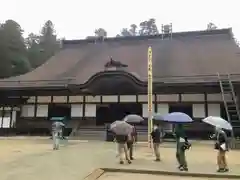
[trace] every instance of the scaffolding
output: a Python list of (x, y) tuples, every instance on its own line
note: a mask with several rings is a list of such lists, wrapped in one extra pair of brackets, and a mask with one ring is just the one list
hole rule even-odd
[(168, 24), (164, 24), (166, 25), (162, 24), (162, 40), (165, 39), (172, 39), (172, 23)]

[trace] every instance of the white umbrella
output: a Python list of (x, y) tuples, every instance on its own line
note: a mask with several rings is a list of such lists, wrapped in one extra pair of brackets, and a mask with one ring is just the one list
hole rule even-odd
[(131, 133), (132, 133), (133, 129), (133, 126), (132, 126), (126, 122), (124, 121), (116, 121), (112, 123), (110, 127), (111, 130), (118, 135), (127, 135)]
[(132, 114), (125, 116), (123, 120), (129, 123), (139, 123), (143, 121), (144, 121), (143, 117), (140, 116), (135, 114)]
[(114, 121), (110, 126), (110, 130), (111, 129), (115, 128), (117, 124), (121, 123), (123, 121), (118, 120)]
[(219, 128), (225, 129), (228, 130), (232, 130), (232, 128), (231, 124), (227, 121), (220, 117), (212, 116), (210, 116), (202, 120), (204, 122), (211, 125), (216, 127)]

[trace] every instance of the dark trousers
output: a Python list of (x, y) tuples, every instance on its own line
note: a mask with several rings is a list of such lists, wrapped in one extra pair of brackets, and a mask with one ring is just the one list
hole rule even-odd
[(176, 154), (176, 158), (180, 166), (185, 167), (186, 169), (187, 165), (185, 153), (185, 150), (179, 149), (181, 150), (178, 150)]
[(132, 158), (133, 156), (133, 142), (127, 142), (127, 147), (129, 151), (129, 157)]

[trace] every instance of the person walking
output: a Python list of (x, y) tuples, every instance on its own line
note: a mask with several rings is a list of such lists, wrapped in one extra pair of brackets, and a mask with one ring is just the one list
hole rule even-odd
[(156, 158), (155, 161), (160, 161), (160, 151), (159, 149), (161, 141), (161, 133), (158, 126), (156, 124), (155, 126), (154, 124), (153, 129), (151, 133), (151, 135), (153, 143), (154, 153)]
[(66, 140), (66, 137), (64, 136), (64, 132), (66, 125), (67, 121), (67, 117), (65, 116), (64, 115), (62, 122), (63, 123), (62, 130), (60, 133), (60, 136), (61, 140)]
[(180, 171), (188, 171), (188, 167), (186, 159), (186, 157), (185, 153), (186, 149), (189, 149), (190, 145), (190, 143), (189, 143), (186, 135), (182, 124), (177, 124), (175, 128), (175, 133), (177, 145), (176, 156), (177, 162), (179, 163), (179, 167), (178, 167)]
[(62, 122), (56, 121), (57, 122), (53, 122), (52, 127), (52, 132), (53, 146), (53, 150), (58, 150), (59, 148), (60, 142), (62, 131), (62, 129), (64, 125)]
[(226, 133), (220, 128), (216, 128), (216, 132), (215, 134), (216, 140), (215, 149), (219, 150), (218, 151), (217, 160), (218, 169), (217, 172), (227, 172), (229, 171), (226, 158), (226, 152), (229, 150), (228, 145), (228, 141)]
[[(127, 135), (116, 135), (115, 137), (117, 144), (118, 155), (120, 159), (120, 164), (124, 164), (124, 160), (125, 158), (126, 159), (129, 165), (130, 163), (131, 165), (131, 161), (128, 155), (127, 143), (128, 137)], [(125, 157), (124, 159), (124, 154), (125, 156)]]
[(134, 126), (133, 129), (132, 134), (131, 132), (128, 136), (127, 143), (127, 147), (129, 152), (129, 156), (130, 160), (134, 160), (133, 155), (133, 148), (135, 140), (135, 132), (134, 128), (135, 130)]

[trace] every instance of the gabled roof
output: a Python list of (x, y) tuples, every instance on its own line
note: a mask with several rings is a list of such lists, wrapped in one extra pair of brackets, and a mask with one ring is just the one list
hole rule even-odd
[(215, 81), (217, 73), (224, 74), (229, 73), (234, 75), (235, 79), (240, 81), (240, 50), (233, 39), (232, 30), (230, 29), (223, 29), (207, 31), (199, 31), (172, 33), (172, 39), (161, 35), (153, 36), (106, 38), (102, 43), (91, 39), (87, 40), (64, 40), (62, 50), (51, 58), (44, 64), (38, 68), (24, 75), (1, 80), (0, 87), (42, 87), (67, 86), (67, 84), (73, 84), (80, 85), (85, 83), (96, 73), (104, 71), (104, 67), (111, 57), (115, 60), (127, 65), (127, 71), (141, 81), (147, 81), (147, 50), (150, 45), (153, 51), (153, 77), (154, 82), (165, 81), (177, 81), (182, 82), (187, 81), (192, 82)]

